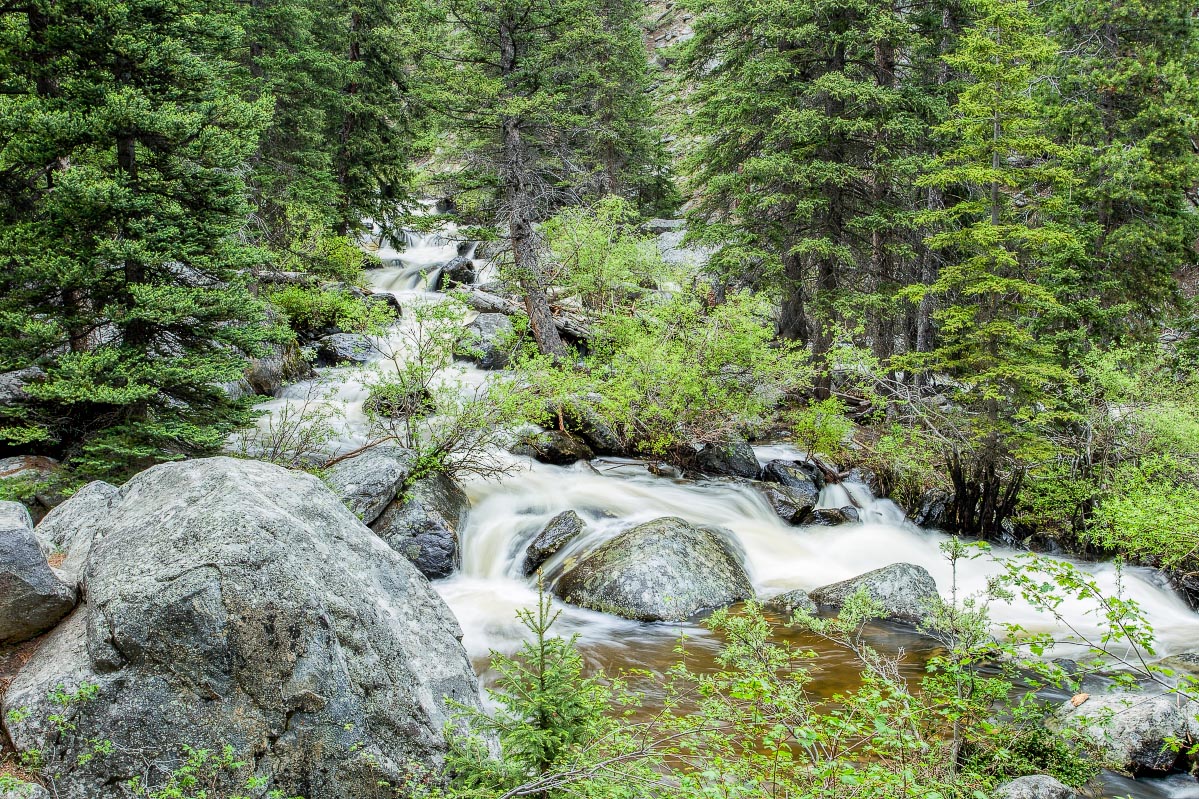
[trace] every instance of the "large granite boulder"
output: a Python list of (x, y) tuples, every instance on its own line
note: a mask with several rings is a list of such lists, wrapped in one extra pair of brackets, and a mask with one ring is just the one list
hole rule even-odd
[[(180, 764), (185, 746), (219, 752), (225, 746), (262, 781), (260, 792), (317, 799), (358, 799), (376, 794), (382, 782), (400, 785), (415, 764), (437, 769), (446, 751), (443, 729), (456, 713), (453, 702), (479, 707), (477, 682), (459, 640), (460, 630), (450, 611), (409, 562), (377, 539), (317, 477), (264, 463), (226, 457), (158, 465), (136, 476), (120, 489), (102, 522), (85, 569), (86, 602), (48, 637), (8, 688), (2, 710), (24, 709), (18, 716), (8, 715), (7, 728), (17, 752), (41, 751), (59, 796), (83, 799), (128, 799), (128, 780), (138, 775), (151, 786)], [(90, 758), (92, 741), (112, 742), (110, 753)], [(50, 695), (57, 688), (84, 698), (63, 704)]]
[(995, 799), (1074, 799), (1078, 796), (1076, 792), (1053, 777), (1048, 775), (1029, 775), (1012, 780), (996, 788), (993, 795)]
[(554, 587), (555, 592), (567, 602), (594, 610), (642, 621), (682, 621), (701, 611), (722, 607), (753, 597), (753, 589), (727, 533), (716, 529), (695, 526), (679, 518), (664, 517), (637, 526), (617, 536), (581, 558), (575, 565), (560, 576)]
[[(281, 344), (271, 344), (268, 354), (252, 358), (243, 379), (253, 393), (265, 396), (275, 396), (281, 388), (291, 383), (311, 377), (315, 374), (311, 366), (304, 358), (298, 345), (294, 341)], [(236, 391), (244, 390), (238, 385)]]
[(582, 518), (571, 509), (552, 518), (527, 547), (523, 568), (524, 575), (530, 575), (538, 569), (564, 546), (584, 531), (586, 524)]
[(393, 500), (412, 473), (417, 457), (415, 452), (396, 445), (382, 444), (370, 448), (329, 468), (325, 473), (325, 481), (334, 492), (358, 518), (368, 525), (376, 520)]
[(363, 335), (352, 333), (335, 333), (318, 339), (316, 343), (316, 348), (318, 364), (323, 366), (362, 365), (370, 362), (376, 350), (370, 339)]
[(1168, 771), (1177, 763), (1180, 752), (1176, 744), (1189, 738), (1199, 739), (1199, 723), (1195, 720), (1199, 711), (1199, 703), (1182, 701), (1179, 696), (1169, 693), (1128, 692), (1097, 695), (1082, 694), (1064, 702), (1058, 711), (1054, 724), (1076, 727), (1100, 748), (1110, 766), (1135, 775), (1155, 774)]
[(423, 574), (430, 579), (447, 578), (460, 564), (459, 540), (457, 531), (463, 517), (470, 507), (466, 494), (454, 480), (445, 474), (436, 474), (414, 481), (370, 526), (391, 548), (405, 556)]
[(75, 607), (76, 588), (63, 580), (48, 563), (46, 555), (34, 534), (32, 520), (26, 507), (18, 502), (4, 501), (0, 503), (0, 645), (15, 643), (32, 638), (53, 627)]
[(849, 598), (860, 590), (881, 606), (883, 618), (914, 623), (924, 620), (939, 598), (935, 581), (923, 567), (914, 564), (896, 563), (840, 582), (820, 587), (809, 593), (818, 606), (839, 610)]
[(117, 487), (102, 481), (94, 481), (80, 489), (68, 500), (51, 511), (36, 527), (35, 532), (44, 549), (62, 558), (57, 567), (70, 583), (77, 585), (82, 581), (84, 570), (98, 536), (102, 536), (105, 531), (105, 522), (112, 503), (118, 498), (120, 492)]

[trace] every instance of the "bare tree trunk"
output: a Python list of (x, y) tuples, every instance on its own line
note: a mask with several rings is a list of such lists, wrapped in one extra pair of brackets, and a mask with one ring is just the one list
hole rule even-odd
[[(542, 353), (557, 358), (566, 356), (566, 348), (555, 325), (545, 290), (545, 279), (538, 256), (534, 228), (535, 206), (520, 119), (514, 116), (505, 116), (502, 121), (502, 153), (501, 179), (515, 269), (523, 292), (532, 333)], [(501, 74), (509, 76), (516, 68), (516, 46), (510, 19), (500, 25)]]
[(788, 287), (781, 306), (778, 327), (778, 334), (782, 338), (807, 344), (811, 334), (810, 326), (806, 311), (804, 276), (803, 265), (800, 258), (787, 252), (783, 257), (784, 274)]

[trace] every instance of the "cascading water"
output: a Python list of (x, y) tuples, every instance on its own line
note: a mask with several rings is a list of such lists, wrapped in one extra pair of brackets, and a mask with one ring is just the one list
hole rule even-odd
[[(513, 652), (525, 638), (515, 613), (536, 603), (536, 579), (522, 574), (525, 547), (548, 521), (562, 511), (573, 510), (586, 520), (587, 530), (542, 567), (547, 575), (629, 527), (661, 516), (677, 516), (695, 523), (724, 527), (733, 533), (758, 596), (765, 598), (791, 589), (810, 589), (897, 562), (920, 564), (931, 573), (945, 595), (954, 576), (940, 548), (947, 536), (905, 523), (903, 512), (889, 500), (875, 498), (863, 483), (850, 481), (825, 487), (820, 496), (819, 508), (857, 507), (862, 523), (828, 527), (794, 527), (784, 523), (752, 488), (724, 479), (692, 481), (655, 476), (639, 460), (603, 459), (562, 468), (502, 454), (519, 468), (499, 481), (469, 480), (464, 484), (473, 507), (459, 530), (463, 564), (458, 574), (433, 584), (457, 616), (464, 631), (463, 643), (482, 672), (490, 649)], [(592, 667), (614, 670), (630, 666), (662, 674), (674, 661), (678, 637), (686, 635), (693, 663), (711, 659), (720, 644), (701, 624), (644, 624), (561, 604), (560, 633), (578, 635), (581, 649)], [(393, 293), (403, 306), (440, 300), (432, 291), (441, 268), (460, 254), (451, 229), (441, 234), (408, 234), (399, 248), (379, 235), (370, 246), (385, 264), (370, 275), (374, 290)], [(1158, 655), (1198, 648), (1199, 619), (1153, 570), (1079, 563), (1111, 595), (1118, 591), (1139, 603), (1158, 633)], [(316, 402), (341, 413), (333, 452), (344, 452), (367, 443), (369, 430), (362, 406), (370, 388), (367, 369), (324, 369), (318, 378), (293, 385), (262, 407), (276, 415), (284, 406)], [(777, 634), (818, 650), (821, 667), (812, 687), (831, 693), (854, 681), (857, 669), (846, 655), (780, 626)], [(872, 644), (885, 651), (905, 651), (905, 668), (916, 675), (933, 643), (910, 630), (883, 624), (870, 629)], [(1110, 776), (1102, 793), (1146, 797), (1199, 797), (1199, 785), (1192, 779), (1125, 782)], [(995, 547), (989, 556), (958, 562), (958, 595), (981, 592), (1014, 551)], [(993, 618), (1035, 631), (1065, 632), (1024, 601), (991, 605)], [(1083, 633), (1098, 634), (1101, 625), (1083, 606), (1068, 603), (1061, 609)], [(375, 343), (380, 352), (404, 352), (407, 322), (401, 319), (389, 335)], [(801, 456), (792, 446), (776, 445), (756, 448), (760, 462)], [(479, 386), (489, 375), (463, 363), (457, 376), (466, 386)], [(493, 267), (476, 262), (481, 281)], [(373, 368), (389, 368), (385, 358)]]

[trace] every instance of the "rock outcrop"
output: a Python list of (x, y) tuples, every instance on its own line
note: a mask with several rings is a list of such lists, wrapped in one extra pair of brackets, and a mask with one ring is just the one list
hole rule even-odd
[(448, 475), (435, 474), (418, 480), (405, 488), (401, 494), (370, 526), (391, 548), (405, 556), (423, 574), (430, 579), (447, 578), (460, 564), (458, 527), (469, 506), (469, 501), (464, 492)]
[[(382, 780), (399, 785), (412, 763), (437, 768), (445, 751), (443, 728), (454, 714), (451, 700), (478, 708), (477, 682), (459, 640), (461, 630), (443, 602), (407, 560), (380, 541), (315, 477), (263, 463), (224, 457), (158, 465), (134, 477), (119, 491), (99, 525), (85, 571), (87, 601), (53, 632), (9, 686), (2, 711), (25, 708), (18, 721), (9, 715), (7, 727), (17, 751), (42, 750), (61, 797), (126, 799), (128, 779), (141, 774), (151, 785), (180, 764), (184, 746), (220, 751), (225, 745), (264, 782), (260, 790), (315, 799), (355, 799), (376, 794)], [(48, 696), (57, 686), (82, 698), (61, 705)], [(87, 759), (92, 741), (112, 742), (111, 753)], [(63, 735), (54, 713), (72, 727)]]
[(994, 799), (1074, 799), (1078, 796), (1076, 792), (1053, 777), (1048, 775), (1029, 775), (1012, 780), (998, 787), (994, 792)]
[(75, 607), (76, 590), (59, 576), (48, 563), (46, 555), (34, 534), (32, 520), (26, 507), (18, 502), (4, 501), (0, 503), (0, 645), (19, 642), (35, 637), (54, 626)]
[(922, 622), (938, 598), (937, 586), (931, 575), (921, 566), (905, 563), (896, 563), (840, 582), (820, 587), (809, 593), (818, 606), (839, 610), (849, 598), (860, 590), (881, 606), (883, 618), (914, 623)]
[(523, 568), (524, 575), (530, 575), (538, 569), (564, 546), (585, 530), (586, 522), (571, 509), (552, 518), (527, 547)]
[(679, 518), (663, 517), (637, 526), (619, 535), (581, 558), (579, 562), (560, 576), (554, 587), (555, 592), (567, 602), (591, 609), (641, 621), (682, 621), (704, 610), (723, 607), (753, 596), (753, 589), (727, 534), (717, 529), (694, 526)]
[(106, 519), (112, 503), (119, 495), (119, 488), (102, 481), (94, 481), (80, 489), (68, 500), (51, 511), (36, 527), (35, 533), (45, 549), (63, 556), (58, 568), (70, 583), (77, 585), (83, 580), (83, 572), (98, 537), (104, 534)]
[(508, 365), (514, 327), (511, 321), (506, 315), (498, 313), (481, 313), (466, 328), (469, 335), (463, 346), (461, 355), (482, 369), (489, 370), (501, 369)]

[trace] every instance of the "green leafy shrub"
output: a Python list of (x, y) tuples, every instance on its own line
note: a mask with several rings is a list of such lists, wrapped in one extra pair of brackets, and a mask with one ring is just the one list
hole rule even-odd
[(347, 290), (339, 288), (320, 288), (297, 285), (290, 285), (269, 293), (268, 297), (272, 305), (281, 312), (292, 330), (310, 336), (335, 327), (345, 332), (379, 332), (394, 320), (394, 312), (384, 304), (363, 299)]

